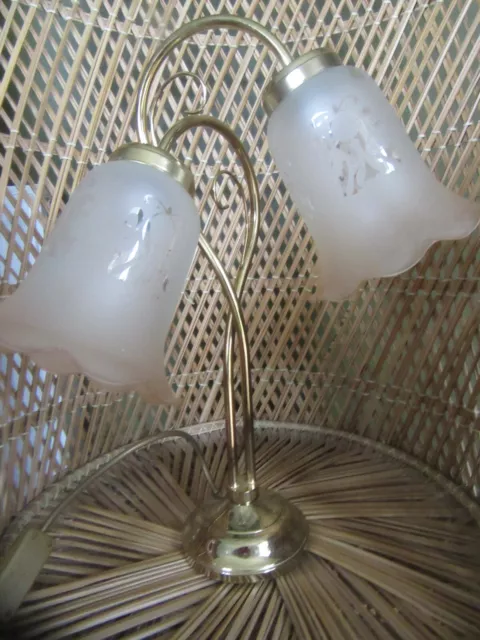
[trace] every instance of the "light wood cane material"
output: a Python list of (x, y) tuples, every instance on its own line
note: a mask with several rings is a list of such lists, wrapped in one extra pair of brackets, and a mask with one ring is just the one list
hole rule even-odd
[[(301, 509), (310, 523), (310, 539), (300, 564), (292, 571), (257, 584), (233, 585), (215, 582), (192, 572), (181, 551), (181, 526), (194, 504), (201, 504), (212, 492), (201, 472), (200, 460), (180, 441), (156, 446), (123, 460), (79, 495), (53, 526), (54, 551), (9, 629), (13, 637), (58, 639), (63, 638), (192, 638), (208, 640), (212, 638), (273, 639), (414, 638), (418, 640), (474, 638), (479, 628), (480, 567), (477, 551), (480, 544), (480, 507), (458, 492), (455, 485), (410, 457), (360, 437), (315, 427), (260, 423), (257, 430), (258, 468), (260, 485), (277, 490)], [(195, 430), (217, 484), (224, 485), (226, 451), (221, 422)], [(58, 498), (49, 490), (24, 513), (23, 524), (40, 526)], [(71, 488), (92, 471), (79, 469), (68, 479)]]
[[(238, 12), (269, 26), (295, 55), (323, 45), (334, 49), (345, 62), (366, 68), (385, 91), (432, 170), (450, 188), (473, 199), (479, 196), (480, 125), (478, 103), (480, 13), (475, 0), (449, 2), (328, 0), (183, 2), (135, 0), (4, 0), (0, 5), (0, 150), (1, 156), (0, 295), (8, 296), (25, 276), (63, 205), (89, 166), (102, 162), (119, 144), (134, 140), (134, 98), (142, 65), (167, 32), (195, 17), (221, 11)], [(312, 243), (281, 182), (267, 150), (260, 90), (274, 73), (273, 58), (249, 37), (221, 32), (204, 35), (187, 44), (169, 63), (165, 76), (183, 70), (199, 72), (209, 88), (206, 111), (231, 123), (255, 159), (263, 206), (261, 240), (246, 294), (246, 313), (254, 363), (255, 408), (258, 418), (310, 423), (364, 435), (412, 453), (476, 496), (479, 483), (479, 288), (478, 233), (466, 241), (437, 244), (414, 270), (397, 278), (366, 284), (351, 301), (336, 305), (313, 303), (311, 293), (316, 284), (310, 273), (315, 256)], [(0, 356), (1, 412), (0, 435), (1, 457), (0, 487), (2, 527), (40, 492), (66, 474), (123, 444), (165, 428), (188, 425), (223, 417), (221, 345), (226, 305), (204, 258), (198, 256), (177, 309), (166, 356), (172, 380), (185, 394), (181, 408), (168, 410), (146, 406), (137, 396), (92, 392), (85, 377), (51, 377), (22, 356)], [(184, 157), (191, 157), (204, 226), (212, 245), (234, 273), (240, 250), (241, 199), (226, 180), (215, 191), (232, 206), (220, 212), (214, 202), (215, 175), (221, 168), (240, 174), (232, 155), (215, 136), (198, 131), (186, 136)], [(176, 79), (156, 114), (159, 128), (163, 131), (187, 108), (195, 107), (202, 96), (190, 77), (185, 83)]]

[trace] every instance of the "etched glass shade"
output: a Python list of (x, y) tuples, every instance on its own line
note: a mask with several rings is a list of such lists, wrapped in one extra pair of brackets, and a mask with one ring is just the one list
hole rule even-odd
[(75, 191), (27, 277), (14, 294), (0, 304), (0, 347), (4, 350), (25, 352), (42, 368), (57, 374), (85, 373), (96, 386), (111, 390), (137, 390), (148, 402), (171, 403), (175, 401), (164, 370), (164, 344), (195, 250), (200, 232), (200, 222), (193, 200), (184, 188), (171, 177), (153, 167), (125, 160), (100, 165), (90, 172)]
[(478, 223), (479, 214), (477, 205), (450, 192), (437, 181), (422, 160), (388, 102), (373, 80), (365, 72), (349, 67), (338, 66), (327, 69), (312, 77), (284, 98), (272, 113), (268, 126), (268, 141), (279, 171), (287, 186), (316, 243), (318, 258), (319, 296), (324, 299), (338, 300), (350, 295), (364, 279), (396, 275), (412, 267), (436, 240), (463, 238), (471, 233)]

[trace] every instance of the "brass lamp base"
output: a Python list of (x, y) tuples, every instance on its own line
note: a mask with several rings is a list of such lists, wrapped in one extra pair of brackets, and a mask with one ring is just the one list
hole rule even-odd
[(305, 545), (308, 537), (308, 524), (301, 511), (278, 493), (261, 489), (256, 500), (246, 505), (235, 504), (227, 498), (216, 499), (206, 503), (192, 513), (187, 519), (183, 536), (184, 550), (196, 571), (212, 577), (239, 582), (254, 581), (267, 574), (287, 570), (294, 565)]

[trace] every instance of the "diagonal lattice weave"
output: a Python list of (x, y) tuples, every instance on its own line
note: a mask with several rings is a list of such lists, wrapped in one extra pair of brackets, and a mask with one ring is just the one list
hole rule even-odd
[[(437, 2), (412, 0), (255, 1), (41, 0), (4, 0), (0, 7), (0, 150), (1, 154), (0, 295), (8, 296), (26, 275), (70, 193), (89, 167), (105, 160), (117, 145), (136, 138), (133, 120), (136, 87), (143, 64), (167, 32), (196, 17), (225, 10), (247, 16), (269, 26), (295, 55), (323, 45), (336, 50), (345, 62), (366, 68), (384, 90), (428, 164), (445, 185), (473, 199), (479, 196), (480, 121), (478, 103), (480, 14), (476, 1)], [(267, 149), (260, 91), (274, 72), (274, 59), (249, 36), (213, 31), (190, 42), (172, 57), (163, 77), (180, 70), (194, 70), (205, 79), (209, 92), (206, 110), (231, 124), (253, 156), (262, 194), (263, 216), (261, 238), (244, 302), (254, 362), (255, 407), (258, 418), (311, 423), (356, 432), (398, 447), (424, 460), (475, 495), (479, 473), (479, 291), (478, 234), (466, 241), (436, 244), (416, 268), (398, 278), (368, 283), (351, 301), (335, 305), (318, 304), (311, 295), (316, 283), (310, 271), (316, 257), (312, 242), (281, 181)], [(222, 418), (222, 339), (226, 306), (206, 262), (198, 256), (190, 274), (174, 320), (166, 356), (173, 384), (184, 394), (181, 407), (174, 410), (146, 406), (137, 396), (93, 392), (82, 377), (58, 378), (41, 371), (25, 357), (0, 355), (1, 457), (0, 489), (3, 523), (55, 479), (122, 444), (161, 429)], [(215, 137), (198, 130), (184, 140), (183, 158), (191, 158), (205, 233), (233, 274), (242, 245), (242, 207), (238, 196), (224, 183), (219, 190), (231, 205), (225, 212), (215, 208), (212, 190), (219, 167), (240, 172), (230, 151)], [(196, 101), (194, 82), (185, 87), (178, 81), (155, 114), (160, 132)]]

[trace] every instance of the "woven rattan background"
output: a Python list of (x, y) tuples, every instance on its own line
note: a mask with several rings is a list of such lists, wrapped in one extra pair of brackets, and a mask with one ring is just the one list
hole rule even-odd
[[(136, 139), (133, 124), (135, 93), (142, 65), (167, 32), (195, 17), (225, 10), (247, 16), (266, 24), (297, 55), (324, 44), (338, 51), (345, 62), (367, 68), (388, 96), (428, 164), (443, 183), (472, 200), (480, 195), (479, 41), (480, 15), (476, 1), (360, 0), (246, 0), (235, 2), (120, 0), (2, 0), (0, 10), (1, 179), (0, 266), (1, 296), (8, 296), (25, 276), (62, 207), (88, 167), (104, 161), (119, 143)], [(315, 256), (311, 240), (280, 180), (267, 149), (260, 91), (274, 71), (273, 57), (250, 37), (222, 32), (199, 37), (175, 54), (164, 77), (178, 70), (195, 70), (205, 79), (210, 93), (206, 110), (231, 123), (254, 157), (261, 190), (263, 210), (261, 237), (245, 301), (254, 366), (255, 407), (258, 418), (319, 424), (367, 435), (399, 447), (432, 465), (476, 496), (479, 479), (479, 287), (478, 234), (466, 241), (437, 244), (414, 270), (395, 279), (368, 283), (353, 300), (340, 304), (319, 304), (312, 295), (316, 281), (309, 275)], [(184, 395), (180, 408), (167, 410), (147, 406), (136, 396), (92, 392), (82, 377), (58, 378), (41, 371), (25, 358), (0, 356), (1, 458), (0, 490), (3, 524), (56, 478), (120, 445), (163, 428), (187, 425), (222, 417), (222, 341), (225, 307), (219, 288), (203, 258), (197, 257), (174, 320), (166, 356), (173, 383)], [(230, 152), (214, 136), (196, 131), (182, 147), (198, 179), (197, 195), (207, 235), (233, 273), (242, 245), (242, 204), (228, 184), (219, 180), (220, 193), (232, 206), (223, 212), (214, 206), (213, 187), (219, 167), (239, 171)], [(195, 100), (195, 85), (176, 82), (158, 112), (159, 130), (163, 130)]]

